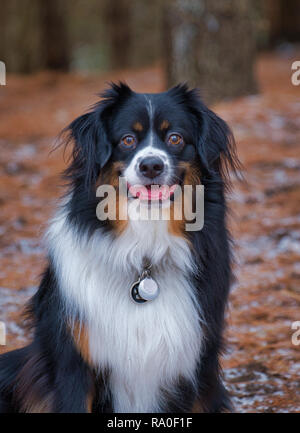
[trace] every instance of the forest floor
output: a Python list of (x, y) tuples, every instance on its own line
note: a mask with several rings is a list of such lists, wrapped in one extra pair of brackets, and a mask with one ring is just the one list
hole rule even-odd
[[(256, 68), (260, 90), (260, 94), (222, 103), (213, 107), (230, 125), (234, 132), (247, 183), (234, 182), (234, 189), (228, 200), (233, 211), (229, 223), (235, 240), (236, 280), (232, 288), (228, 313), (227, 341), (228, 349), (223, 359), (226, 384), (232, 394), (236, 412), (300, 412), (300, 346), (292, 345), (292, 322), (300, 320), (300, 88), (291, 85), (291, 60), (282, 55), (269, 53), (259, 57)], [(42, 233), (62, 191), (59, 186), (59, 174), (65, 167), (61, 148), (51, 153), (56, 136), (74, 117), (82, 113), (97, 99), (96, 94), (106, 86), (107, 81), (124, 79), (137, 91), (154, 92), (164, 90), (164, 81), (160, 66), (142, 70), (92, 76), (59, 75), (45, 72), (29, 77), (7, 76), (7, 86), (0, 88), (0, 177), (0, 320), (5, 322), (7, 327), (7, 346), (0, 346), (0, 353), (24, 345), (29, 339), (20, 313), (26, 300), (35, 292), (45, 260)]]

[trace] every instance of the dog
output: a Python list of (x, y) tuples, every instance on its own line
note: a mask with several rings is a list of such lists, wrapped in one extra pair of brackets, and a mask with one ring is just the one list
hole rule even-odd
[[(31, 343), (23, 348), (3, 354), (0, 358), (0, 412), (220, 412), (232, 410), (230, 398), (223, 384), (220, 357), (224, 349), (224, 318), (232, 275), (230, 238), (226, 225), (226, 191), (230, 182), (229, 174), (237, 168), (238, 163), (233, 136), (228, 126), (202, 102), (198, 91), (182, 83), (163, 93), (149, 94), (136, 93), (124, 83), (112, 83), (92, 109), (75, 120), (64, 130), (65, 140), (74, 144), (70, 163), (64, 175), (67, 180), (67, 191), (47, 231), (48, 263), (37, 292), (29, 302), (27, 312), (30, 317), (34, 335)], [(119, 178), (126, 179), (127, 189), (138, 184), (147, 192), (145, 208), (149, 210), (154, 204), (162, 210), (174, 206), (174, 187), (203, 185), (204, 189), (204, 224), (202, 230), (186, 230), (185, 217), (174, 219), (141, 220), (130, 217), (130, 206), (146, 199), (134, 189), (123, 202), (128, 206), (129, 218), (98, 219), (96, 208), (105, 198), (97, 198), (97, 188), (106, 185), (113, 187), (120, 199)], [(167, 194), (153, 192), (152, 187), (164, 185), (169, 188)], [(123, 205), (118, 202), (118, 212)]]

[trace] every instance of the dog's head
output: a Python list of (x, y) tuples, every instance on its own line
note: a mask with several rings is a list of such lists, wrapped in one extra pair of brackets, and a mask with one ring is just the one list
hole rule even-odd
[[(158, 203), (165, 211), (172, 210), (169, 216), (163, 213), (162, 218), (170, 219), (170, 231), (182, 234), (187, 230), (185, 222), (193, 220), (192, 215), (186, 219), (185, 204), (190, 203), (193, 210), (197, 209), (197, 197), (194, 192), (201, 183), (204, 187), (205, 225), (210, 221), (223, 220), (225, 211), (224, 200), (224, 188), (228, 183), (228, 169), (235, 169), (236, 162), (234, 142), (230, 131), (226, 123), (204, 105), (196, 90), (189, 90), (186, 85), (179, 85), (166, 92), (154, 94), (135, 93), (125, 84), (113, 85), (103, 94), (100, 102), (95, 105), (92, 111), (74, 120), (68, 128), (69, 137), (74, 143), (73, 160), (66, 173), (70, 179), (73, 191), (69, 206), (69, 216), (76, 223), (92, 232), (97, 229), (99, 225), (123, 231), (126, 226), (122, 215), (132, 215), (131, 211), (136, 205), (157, 210)], [(117, 196), (111, 194), (106, 207), (104, 195), (98, 194), (99, 189), (108, 185), (113, 186)], [(123, 200), (118, 200), (126, 195), (131, 208), (127, 210)], [(126, 180), (125, 192), (120, 187), (120, 177)], [(175, 190), (179, 191), (181, 198), (176, 200)], [(186, 185), (192, 186), (192, 195), (187, 190)], [(109, 217), (106, 216), (107, 209), (113, 209)], [(183, 184), (184, 188), (176, 187)]]
[(188, 90), (187, 85), (179, 85), (166, 92), (154, 94), (136, 93), (123, 83), (119, 85), (113, 84), (103, 95), (102, 99), (91, 112), (83, 115), (73, 121), (69, 127), (70, 134), (75, 142), (73, 168), (72, 173), (84, 180), (85, 186), (90, 188), (99, 176), (100, 172), (113, 165), (118, 168), (119, 174), (125, 176), (130, 185), (172, 185), (181, 183), (188, 167), (197, 165), (202, 173), (220, 173), (228, 163), (233, 167), (235, 158), (231, 133), (225, 122), (205, 106), (200, 99), (196, 90)]

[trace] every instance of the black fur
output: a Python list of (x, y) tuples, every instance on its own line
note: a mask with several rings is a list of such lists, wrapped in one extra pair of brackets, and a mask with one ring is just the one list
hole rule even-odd
[[(176, 390), (169, 394), (164, 391), (167, 403), (163, 411), (176, 412), (189, 412), (196, 398), (205, 412), (219, 412), (231, 409), (230, 399), (223, 385), (219, 357), (224, 347), (223, 342), (224, 317), (231, 277), (231, 267), (230, 242), (226, 227), (226, 212), (225, 191), (228, 184), (228, 173), (238, 167), (233, 138), (227, 125), (203, 104), (195, 90), (190, 90), (184, 85), (180, 85), (167, 92), (155, 95), (153, 101), (160, 109), (161, 117), (156, 118), (154, 122), (161, 122), (165, 111), (174, 124), (178, 123), (187, 144), (180, 154), (171, 154), (175, 164), (180, 160), (194, 161), (201, 174), (201, 181), (205, 188), (205, 215), (204, 228), (198, 232), (187, 232), (195, 252), (198, 271), (193, 277), (199, 302), (205, 318), (205, 350), (199, 362), (197, 373), (197, 389), (195, 393), (191, 384), (179, 377)], [(41, 411), (51, 410), (55, 412), (87, 412), (88, 395), (93, 395), (92, 408), (94, 412), (112, 412), (111, 394), (108, 386), (109, 370), (98, 374), (82, 359), (73, 342), (64, 313), (54, 269), (50, 259), (38, 291), (29, 304), (29, 312), (34, 330), (34, 341), (27, 347), (0, 356), (0, 412), (36, 411), (35, 405), (42, 401)], [(104, 94), (101, 102), (94, 106), (92, 111), (74, 120), (65, 131), (68, 135), (67, 141), (74, 141), (73, 157), (65, 176), (73, 193), (73, 198), (68, 204), (69, 223), (76, 225), (79, 231), (87, 231), (91, 234), (100, 227), (111, 230), (110, 224), (97, 220), (95, 210), (97, 202), (94, 192), (94, 185), (101, 171), (115, 161), (127, 161), (132, 156), (121, 151), (118, 145), (122, 131), (134, 112), (138, 112), (146, 130), (148, 120), (143, 95), (134, 93), (125, 84), (113, 85)], [(164, 138), (160, 135), (158, 145), (164, 146)], [(140, 132), (139, 139), (142, 143), (144, 138)]]

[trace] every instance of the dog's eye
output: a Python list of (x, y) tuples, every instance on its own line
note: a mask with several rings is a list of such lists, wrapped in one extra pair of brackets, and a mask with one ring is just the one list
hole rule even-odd
[(184, 141), (181, 135), (173, 133), (168, 137), (167, 144), (177, 149), (178, 149), (184, 146)]
[(123, 136), (120, 142), (120, 146), (124, 149), (132, 149), (136, 147), (136, 138), (134, 136), (130, 135)]

